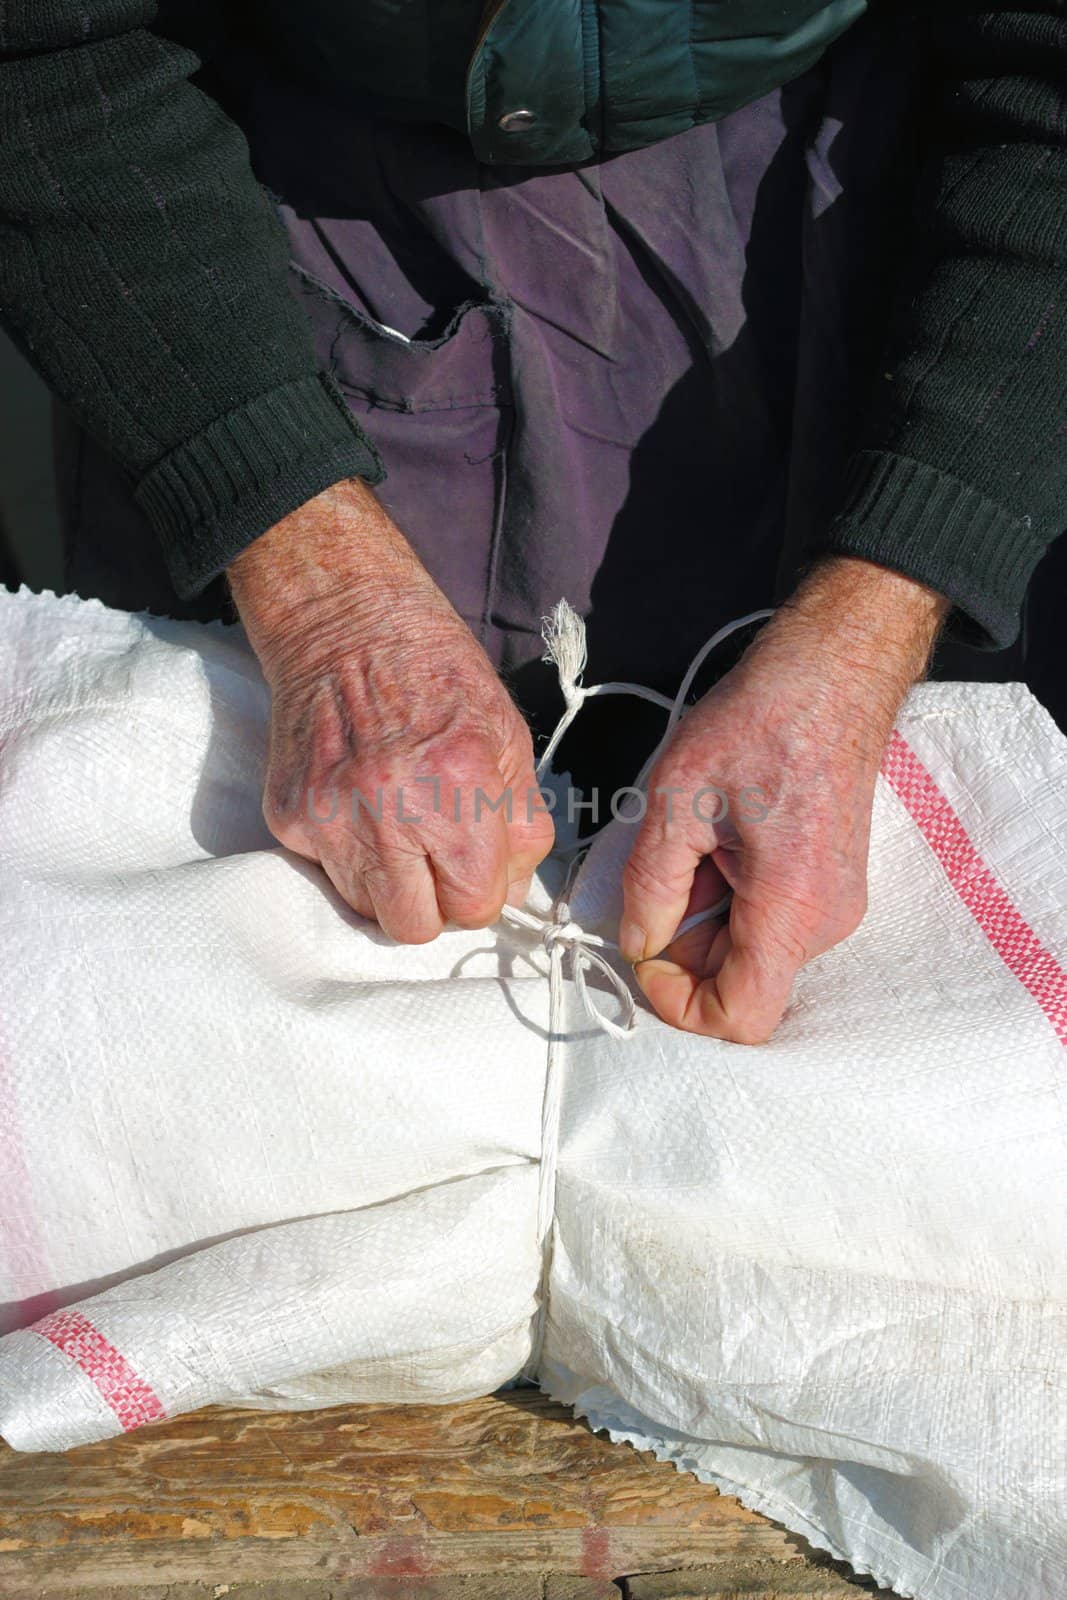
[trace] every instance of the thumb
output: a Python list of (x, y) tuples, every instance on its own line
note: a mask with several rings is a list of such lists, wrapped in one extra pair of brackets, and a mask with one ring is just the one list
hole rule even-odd
[(729, 922), (716, 937), (701, 971), (694, 972), (669, 957), (646, 961), (637, 969), (638, 982), (658, 1014), (677, 1028), (742, 1044), (760, 1044), (771, 1037), (787, 1006), (795, 974), (803, 962), (803, 951), (783, 942), (779, 931), (749, 903), (735, 896)]
[(690, 1004), (690, 1026), (703, 1033), (744, 1044), (762, 1043), (769, 1039), (780, 1021), (788, 1003), (792, 985), (804, 957), (798, 952), (794, 957), (781, 945), (745, 925), (745, 906), (735, 901), (736, 914), (732, 906), (730, 936), (719, 973), (700, 982)]
[(695, 1002), (700, 1029), (739, 1043), (760, 1043), (770, 1038), (786, 1009), (795, 977), (808, 955), (789, 902), (777, 890), (774, 878), (757, 856), (749, 861), (748, 880), (735, 895), (731, 908), (728, 939), (720, 968), (704, 983)]

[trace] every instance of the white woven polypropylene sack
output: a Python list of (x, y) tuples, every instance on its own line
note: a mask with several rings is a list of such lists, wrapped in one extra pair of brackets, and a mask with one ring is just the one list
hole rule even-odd
[[(564, 976), (561, 1023), (550, 1032), (548, 956), (535, 932), (505, 927), (400, 949), (340, 904), (319, 872), (275, 847), (259, 816), (268, 699), (240, 632), (125, 616), (90, 602), (0, 593), (0, 1435), (18, 1449), (62, 1449), (210, 1402), (300, 1406), (352, 1399), (450, 1400), (492, 1390), (529, 1360), (541, 1288), (541, 1383), (613, 1432), (714, 1480), (901, 1593), (929, 1600), (1050, 1600), (1067, 1591), (1067, 1081), (1067, 745), (1023, 688), (928, 685), (912, 694), (889, 753), (874, 815), (869, 912), (856, 935), (803, 971), (788, 1015), (769, 1046), (739, 1047), (679, 1034), (645, 1012), (625, 1042), (602, 1033)], [(616, 822), (595, 843), (570, 897), (571, 917), (590, 934), (613, 935), (629, 828)], [(540, 1162), (548, 1055), (561, 1102), (549, 1128), (554, 1162)], [(555, 1203), (546, 1284), (538, 1231), (538, 1193)], [(613, 1016), (614, 996), (588, 971), (593, 1006)], [(552, 898), (541, 885), (531, 910), (551, 925)]]

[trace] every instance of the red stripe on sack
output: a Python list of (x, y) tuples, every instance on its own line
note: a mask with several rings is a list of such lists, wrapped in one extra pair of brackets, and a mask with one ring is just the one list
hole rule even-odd
[(127, 1361), (85, 1316), (73, 1309), (56, 1312), (33, 1325), (30, 1331), (51, 1342), (81, 1368), (91, 1380), (118, 1418), (124, 1431), (129, 1432), (145, 1424), (166, 1417), (164, 1407), (149, 1385), (141, 1379)]
[(1042, 1009), (1063, 1044), (1067, 1045), (1067, 972), (1039, 940), (974, 847), (961, 820), (937, 784), (899, 733), (893, 733), (882, 764), (882, 773), (905, 806), (937, 858), (948, 879), (1002, 961)]

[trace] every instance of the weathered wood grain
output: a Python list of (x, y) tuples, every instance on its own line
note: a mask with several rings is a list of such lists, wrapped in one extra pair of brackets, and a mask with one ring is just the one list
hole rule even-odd
[(695, 1571), (649, 1574), (624, 1579), (621, 1585), (623, 1600), (865, 1600), (894, 1600), (889, 1593), (844, 1577), (831, 1565), (820, 1566), (810, 1562), (772, 1563), (758, 1561), (738, 1564), (727, 1562)]
[(565, 1410), (529, 1390), (450, 1407), (358, 1406), (306, 1413), (264, 1413), (211, 1409), (61, 1455), (17, 1455), (0, 1447), (0, 1596), (107, 1587), (278, 1581), (427, 1580), (457, 1574), (554, 1573), (596, 1580), (724, 1562), (802, 1563), (796, 1540), (728, 1498), (663, 1464), (592, 1434)]

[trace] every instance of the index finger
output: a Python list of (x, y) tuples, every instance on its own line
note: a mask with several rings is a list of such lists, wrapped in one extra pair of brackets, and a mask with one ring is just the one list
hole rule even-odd
[(714, 937), (701, 971), (693, 971), (665, 956), (635, 966), (636, 979), (660, 1018), (685, 1031), (744, 1044), (766, 1043), (784, 1015), (797, 971), (803, 963), (804, 951), (787, 943), (754, 904), (735, 895), (728, 922)]
[(698, 868), (708, 852), (679, 832), (671, 833), (669, 817), (650, 804), (631, 851), (623, 876), (624, 910), (619, 932), (619, 948), (625, 960), (640, 963), (664, 950), (685, 917)]

